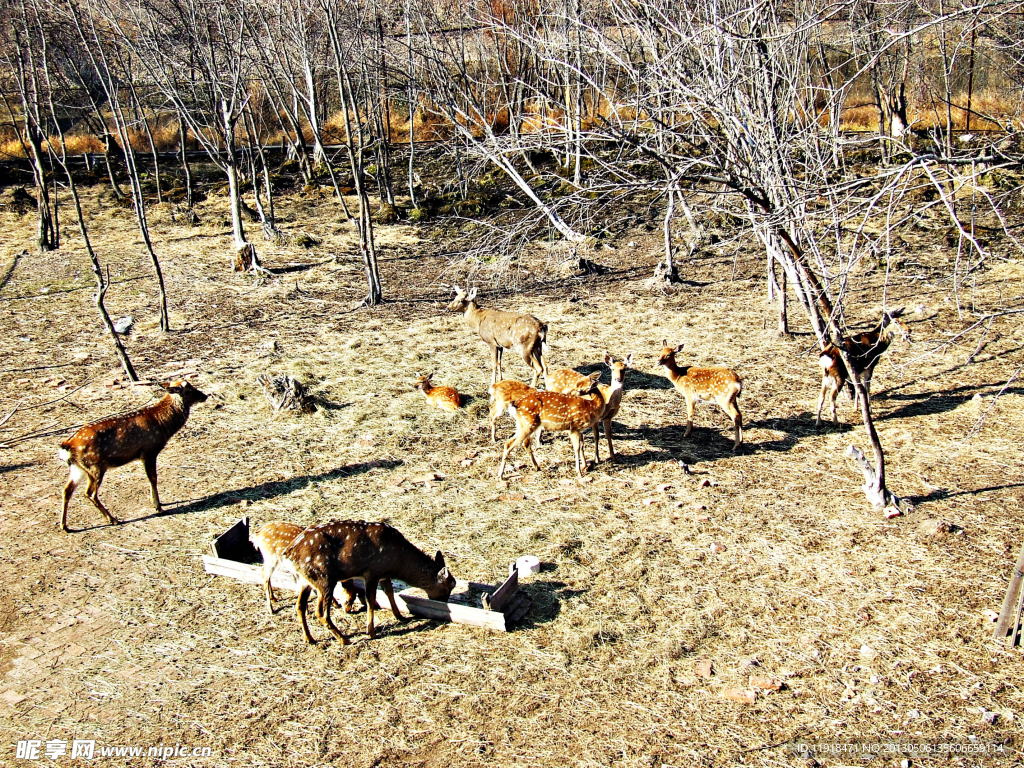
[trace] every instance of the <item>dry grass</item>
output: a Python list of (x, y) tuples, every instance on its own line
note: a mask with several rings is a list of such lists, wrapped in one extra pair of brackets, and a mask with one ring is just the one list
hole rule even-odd
[[(104, 499), (128, 524), (108, 529), (79, 496), (72, 503), (70, 536), (54, 530), (64, 468), (53, 458), (57, 435), (0, 450), (0, 550), (10, 578), (0, 585), (0, 690), (27, 696), (14, 706), (0, 702), (7, 751), (20, 738), (96, 738), (102, 743), (211, 745), (215, 758), (181, 765), (504, 766), (800, 765), (786, 748), (803, 740), (1006, 741), (1021, 760), (1022, 654), (992, 644), (986, 610), (998, 608), (1021, 539), (1022, 389), (1018, 381), (992, 400), (1020, 364), (1021, 325), (1005, 317), (926, 358), (918, 355), (966, 326), (946, 298), (949, 255), (936, 242), (923, 243), (911, 268), (894, 273), (887, 300), (923, 308), (910, 319), (916, 345), (895, 350), (876, 372), (874, 403), (894, 489), (920, 502), (912, 515), (887, 522), (865, 506), (859, 477), (841, 454), (847, 443), (865, 444), (861, 428), (812, 428), (817, 375), (807, 333), (784, 342), (763, 329), (762, 268), (755, 249), (716, 253), (683, 266), (694, 283), (673, 297), (637, 292), (659, 253), (657, 238), (631, 233), (639, 245), (598, 255), (614, 272), (584, 281), (554, 281), (536, 259), (533, 288), (515, 297), (484, 296), (482, 302), (534, 313), (549, 323), (552, 364), (595, 364), (604, 354), (637, 353), (615, 432), (620, 462), (600, 464), (578, 485), (566, 436), (549, 437), (537, 453), (544, 469), (500, 485), (494, 478), (500, 449), (487, 438), (485, 393), (491, 373), (485, 347), (444, 306), (453, 269), (407, 226), (380, 229), (385, 290), (396, 301), (377, 310), (350, 311), (364, 291), (351, 230), (331, 203), (282, 199), (281, 214), (325, 241), (314, 253), (257, 243), (267, 267), (309, 266), (257, 285), (228, 271), (229, 234), (217, 196), (199, 208), (203, 227), (178, 227), (156, 211), (152, 220), (170, 291), (174, 333), (156, 331), (153, 280), (129, 214), (89, 197), (95, 244), (116, 282), (108, 297), (112, 314), (138, 318), (128, 347), (143, 375), (167, 379), (188, 372), (218, 399), (201, 406), (160, 458), (161, 491), (171, 513), (151, 518), (141, 466), (113, 471), (104, 485)], [(536, 603), (524, 627), (505, 635), (421, 621), (401, 626), (382, 611), (374, 642), (304, 644), (291, 607), (270, 618), (260, 589), (204, 574), (199, 557), (211, 539), (242, 515), (307, 523), (338, 517), (387, 519), (425, 549), (442, 548), (458, 577), (496, 581), (519, 554), (536, 554), (545, 568), (526, 588)], [(15, 415), (3, 435), (81, 421), (146, 401), (148, 392), (106, 387), (117, 368), (94, 318), (87, 264), (69, 227), (64, 251), (21, 256), (0, 294), (0, 332), (11, 341), (0, 378), (2, 410), (68, 399)], [(661, 338), (687, 344), (680, 361), (726, 364), (742, 373), (747, 449), (733, 457), (727, 420), (710, 406), (699, 407), (693, 436), (682, 439), (683, 403), (653, 366)], [(328, 405), (311, 417), (272, 416), (253, 379), (267, 370), (300, 376)], [(1023, 295), (1024, 266), (995, 259), (976, 273), (972, 300), (982, 312)], [(460, 415), (427, 410), (411, 382), (426, 371), (476, 398)], [(751, 675), (775, 677), (786, 686), (746, 707), (722, 698), (723, 689), (747, 686)], [(31, 218), (0, 213), (8, 237), (0, 252), (4, 265), (31, 240)], [(868, 323), (882, 300), (881, 278), (869, 275), (854, 300)], [(955, 525), (960, 533), (928, 537), (919, 526), (936, 517)], [(407, 480), (427, 470), (445, 475), (433, 488)], [(914, 765), (979, 765), (981, 760), (915, 760)], [(527, 369), (509, 354), (507, 372), (522, 379)], [(712, 661), (714, 677), (696, 675), (699, 659)], [(993, 726), (983, 722), (982, 711), (1001, 713)], [(364, 618), (339, 619), (355, 632)]]

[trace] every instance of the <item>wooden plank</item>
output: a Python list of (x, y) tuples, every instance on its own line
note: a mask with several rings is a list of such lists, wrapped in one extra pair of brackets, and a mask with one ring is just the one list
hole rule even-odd
[(532, 606), (532, 599), (523, 592), (519, 591), (510, 602), (505, 611), (506, 621), (509, 624), (515, 623), (521, 621), (529, 611)]
[[(407, 585), (397, 580), (392, 581), (399, 610), (411, 615), (480, 627), (494, 631), (507, 631), (505, 616), (501, 613), (456, 603), (447, 603), (409, 594)], [(263, 585), (262, 567), (204, 555), (202, 558), (206, 572), (229, 577), (246, 583)], [(274, 587), (298, 593), (299, 581), (292, 572), (279, 567), (271, 578)], [(494, 587), (463, 581), (457, 583), (457, 588), (472, 588), (478, 591), (494, 591)], [(377, 608), (390, 610), (390, 605), (384, 592), (378, 588), (376, 596)], [(334, 591), (339, 604), (344, 602), (344, 591), (339, 583)], [(362, 579), (355, 579), (356, 586), (363, 587)]]
[(489, 598), (489, 608), (493, 611), (502, 611), (509, 600), (518, 590), (518, 569), (513, 569), (511, 574), (505, 582), (501, 584)]
[[(1010, 581), (993, 635), (995, 640), (1003, 640), (1012, 628), (1016, 634), (1016, 626), (1021, 616), (1015, 611), (1019, 593), (1024, 591), (1024, 546), (1022, 546), (1021, 551), (1011, 576)], [(1016, 615), (1017, 620), (1011, 628), (1011, 622)]]

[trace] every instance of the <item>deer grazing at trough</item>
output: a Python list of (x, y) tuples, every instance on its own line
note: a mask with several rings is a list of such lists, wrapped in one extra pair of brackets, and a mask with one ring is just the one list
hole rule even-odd
[(60, 520), (61, 530), (68, 532), (67, 521), (68, 506), (73, 493), (83, 480), (87, 483), (86, 496), (97, 509), (105, 515), (111, 524), (119, 523), (97, 497), (104, 475), (109, 469), (121, 466), (135, 460), (142, 460), (150, 485), (152, 506), (159, 512), (161, 508), (157, 487), (157, 457), (170, 439), (187, 422), (192, 404), (206, 401), (208, 396), (184, 380), (161, 385), (168, 392), (158, 402), (125, 415), (110, 417), (83, 427), (70, 438), (61, 443), (58, 453), (59, 458), (70, 466), (70, 477), (64, 488)]
[(737, 451), (742, 442), (742, 419), (737, 400), (742, 391), (742, 380), (734, 371), (721, 367), (678, 366), (675, 360), (675, 354), (681, 351), (684, 345), (680, 344), (673, 348), (667, 344), (667, 340), (663, 340), (663, 345), (657, 365), (666, 368), (666, 375), (675, 387), (685, 397), (687, 408), (687, 427), (684, 437), (691, 435), (695, 404), (697, 400), (714, 401), (730, 416), (734, 424), (735, 436), (733, 451)]
[(429, 404), (444, 411), (455, 412), (461, 408), (463, 401), (462, 397), (456, 389), (446, 386), (434, 386), (431, 381), (433, 372), (419, 378), (412, 387), (421, 390)]
[(546, 373), (546, 365), (542, 357), (546, 347), (547, 325), (531, 315), (478, 307), (475, 301), (478, 289), (474, 288), (467, 293), (454, 284), (456, 296), (448, 307), (449, 311), (463, 313), (467, 324), (492, 350), (492, 384), (502, 379), (501, 361), (504, 349), (513, 349), (521, 355), (524, 361), (534, 372), (532, 386), (536, 387), (539, 376)]
[[(900, 308), (889, 312), (884, 312), (880, 323), (870, 331), (842, 339), (840, 343), (864, 388), (870, 395), (870, 385), (875, 367), (895, 339), (900, 337), (909, 341), (910, 337), (909, 329), (897, 319), (904, 314), (904, 309)], [(816, 426), (821, 424), (821, 411), (827, 396), (830, 403), (833, 423), (837, 423), (836, 403), (839, 391), (846, 385), (855, 407), (859, 407), (859, 398), (850, 378), (849, 372), (836, 345), (826, 345), (819, 357), (819, 366), (824, 369), (816, 416)]]
[[(624, 387), (625, 371), (632, 367), (633, 355), (629, 354), (624, 361), (615, 362), (607, 352), (603, 361), (611, 369), (613, 386), (617, 381), (620, 385), (616, 387), (602, 384), (597, 385), (605, 399), (605, 407), (600, 419), (604, 427), (610, 458), (614, 461), (615, 454), (611, 437), (611, 425), (620, 408)], [(570, 369), (566, 368), (557, 370), (545, 378), (546, 387), (550, 391), (571, 394), (589, 385), (591, 378)], [(599, 424), (594, 424), (595, 452), (595, 463), (600, 463), (599, 452)]]
[[(580, 389), (578, 395), (549, 392), (533, 391), (511, 395), (508, 406), (516, 421), (516, 434), (505, 443), (498, 475), (502, 479), (507, 456), (513, 447), (525, 448), (535, 468), (540, 469), (533, 452), (531, 440), (540, 428), (549, 431), (568, 431), (573, 448), (578, 476), (582, 480), (582, 472), (588, 467), (583, 450), (583, 433), (595, 427), (604, 412), (607, 399), (597, 383), (600, 373), (589, 376), (589, 389)], [(611, 392), (622, 388), (622, 381), (612, 380)]]
[(386, 524), (357, 521), (333, 521), (308, 528), (284, 551), (284, 556), (295, 568), (301, 582), (297, 610), (305, 640), (310, 644), (314, 642), (307, 625), (305, 610), (311, 591), (316, 590), (319, 595), (317, 612), (323, 624), (346, 646), (349, 641), (332, 622), (330, 616), (331, 598), (337, 583), (360, 577), (364, 580), (367, 611), (367, 633), (372, 640), (375, 636), (374, 619), (377, 585), (381, 586), (389, 600), (393, 614), (400, 621), (408, 621), (400, 612), (395, 601), (391, 579), (397, 578), (414, 587), (424, 589), (431, 600), (447, 601), (456, 584), (440, 551), (432, 559), (408, 541), (400, 532)]
[[(272, 616), (275, 612), (273, 605), (274, 596), (271, 578), (278, 567), (285, 561), (284, 552), (305, 530), (302, 526), (282, 521), (271, 521), (262, 526), (257, 532), (250, 535), (250, 540), (260, 552), (263, 559), (262, 574), (264, 578), (268, 609)], [(356, 588), (354, 583), (350, 580), (341, 582), (346, 594), (344, 609), (346, 613), (354, 613), (356, 596), (366, 605), (365, 594)]]

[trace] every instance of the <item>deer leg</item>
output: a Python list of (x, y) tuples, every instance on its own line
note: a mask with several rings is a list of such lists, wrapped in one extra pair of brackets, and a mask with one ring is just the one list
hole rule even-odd
[(491, 429), (491, 437), (492, 443), (496, 442), (496, 420), (500, 417), (504, 407), (497, 408), (496, 398), (492, 396), (490, 404), (489, 420)]
[(696, 398), (686, 397), (687, 411), (687, 428), (684, 434), (684, 438), (688, 437), (691, 433)]
[(151, 501), (156, 511), (162, 511), (157, 488), (157, 468), (156, 464), (157, 454), (143, 455), (143, 462), (146, 474), (150, 484), (151, 490)]
[(492, 384), (502, 380), (501, 361), (503, 349), (496, 344), (492, 345)]
[(306, 608), (312, 588), (309, 584), (304, 584), (299, 591), (296, 607), (305, 641), (309, 644), (316, 644), (309, 631), (306, 616)]
[(838, 395), (842, 386), (839, 381), (834, 381), (830, 394), (831, 410), (833, 424), (838, 425), (837, 408), (837, 401)]
[(263, 572), (268, 609), (269, 612), (272, 616), (275, 612), (273, 604), (274, 598), (273, 589), (271, 583), (271, 578), (276, 567), (279, 561), (275, 556), (270, 560), (263, 563)]
[(60, 527), (64, 532), (68, 532), (67, 522), (67, 513), (70, 500), (77, 487), (86, 476), (85, 472), (75, 464), (71, 464), (69, 468), (70, 470), (70, 477), (64, 488), (62, 506), (59, 521)]
[(581, 467), (586, 468), (586, 460), (583, 454), (582, 433), (574, 430), (569, 432), (570, 439), (573, 449), (576, 462), (576, 466), (578, 477), (582, 480), (582, 471)]
[(530, 427), (530, 431), (525, 434), (525, 438), (522, 443), (528, 453), (535, 470), (539, 471), (540, 467), (535, 457), (533, 450), (533, 439), (534, 435), (538, 434), (538, 427)]
[[(596, 422), (593, 428), (595, 447), (595, 466), (600, 463), (599, 452), (599, 439), (600, 435), (599, 430), (600, 422)], [(606, 435), (607, 433), (608, 427), (606, 423)]]
[(817, 407), (817, 413), (815, 423), (815, 427), (820, 426), (821, 420), (821, 411), (825, 401), (826, 395), (828, 391), (828, 377), (823, 377)]
[(503, 479), (503, 474), (508, 453), (515, 442), (518, 435), (518, 430), (516, 435), (506, 441), (505, 444), (499, 468), (499, 480)]
[(742, 419), (735, 396), (734, 396), (725, 404), (725, 410), (732, 418), (734, 425), (735, 439), (733, 449), (733, 453), (738, 450), (742, 442)]
[(366, 629), (369, 639), (375, 639), (374, 609), (376, 602), (376, 592), (378, 584), (377, 579), (365, 578), (365, 585), (367, 600), (367, 627)]
[(396, 618), (403, 623), (411, 620), (411, 617), (406, 617), (402, 615), (395, 600), (393, 586), (390, 579), (382, 579), (380, 585), (387, 596), (393, 613)]
[(524, 360), (534, 371), (533, 381), (531, 386), (536, 388), (539, 376), (545, 372), (541, 354), (539, 341), (527, 354), (524, 354)]
[(86, 496), (94, 505), (100, 511), (106, 516), (111, 524), (116, 525), (121, 521), (114, 517), (98, 498), (98, 491), (104, 475), (101, 471), (97, 477), (87, 473), (87, 481)]
[(333, 602), (333, 584), (329, 581), (324, 585), (320, 595), (319, 608), (322, 621), (327, 628), (340, 640), (343, 645), (348, 645), (349, 641), (348, 637), (342, 634), (339, 629), (335, 626), (330, 616), (330, 612)]

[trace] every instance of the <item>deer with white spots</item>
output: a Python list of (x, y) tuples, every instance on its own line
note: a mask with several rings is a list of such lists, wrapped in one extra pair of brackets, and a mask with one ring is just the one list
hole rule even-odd
[[(541, 429), (548, 431), (568, 431), (573, 448), (578, 476), (582, 480), (582, 473), (588, 466), (583, 450), (583, 433), (595, 427), (603, 415), (607, 400), (598, 383), (599, 373), (595, 373), (585, 379), (589, 382), (588, 388), (578, 387), (578, 395), (550, 392), (532, 391), (511, 395), (508, 406), (516, 421), (516, 434), (505, 443), (498, 476), (501, 480), (508, 454), (515, 447), (525, 448), (535, 468), (540, 469), (533, 452), (531, 438)], [(622, 388), (622, 381), (612, 380), (611, 392)]]
[[(495, 428), (497, 420), (510, 405), (514, 397), (524, 395), (537, 391), (528, 385), (514, 380), (502, 380), (491, 385), (489, 389), (490, 397), (490, 404), (489, 421), (491, 429), (491, 436), (492, 442), (496, 442), (496, 435)], [(509, 410), (510, 416), (514, 417), (514, 410)]]
[(453, 387), (433, 385), (431, 380), (434, 373), (429, 373), (416, 381), (412, 388), (422, 391), (428, 403), (433, 406), (445, 411), (452, 412), (458, 411), (462, 405), (462, 395)]
[(120, 523), (98, 499), (98, 491), (107, 470), (141, 459), (150, 485), (152, 506), (159, 512), (161, 508), (157, 487), (157, 457), (170, 439), (187, 422), (192, 404), (206, 401), (208, 396), (184, 380), (161, 385), (168, 393), (156, 403), (124, 415), (111, 417), (84, 426), (70, 438), (61, 443), (58, 453), (59, 458), (70, 466), (70, 477), (64, 488), (60, 519), (60, 528), (67, 533), (67, 515), (69, 502), (75, 490), (84, 480), (87, 484), (86, 497), (113, 524)]
[(735, 432), (734, 453), (742, 443), (742, 419), (737, 400), (742, 391), (742, 380), (734, 371), (721, 367), (678, 366), (675, 360), (675, 354), (681, 351), (684, 345), (680, 344), (673, 348), (664, 340), (658, 364), (666, 369), (666, 375), (678, 391), (684, 396), (687, 406), (687, 427), (684, 437), (688, 437), (691, 433), (695, 404), (697, 400), (714, 401), (732, 418)]
[[(611, 437), (611, 429), (612, 421), (619, 411), (624, 390), (625, 371), (632, 366), (633, 356), (631, 352), (623, 361), (615, 362), (607, 352), (603, 361), (612, 371), (612, 386), (601, 384), (597, 385), (605, 399), (605, 407), (600, 419), (604, 427), (610, 458), (614, 461), (615, 454)], [(591, 381), (590, 377), (580, 374), (572, 369), (557, 369), (551, 376), (545, 378), (546, 388), (550, 391), (572, 394), (587, 386)], [(599, 424), (595, 423), (594, 427), (595, 451), (595, 463), (600, 463), (599, 452)]]
[(531, 315), (478, 307), (475, 301), (478, 289), (474, 288), (467, 293), (454, 284), (456, 296), (448, 307), (449, 311), (463, 313), (467, 324), (492, 350), (492, 384), (502, 379), (501, 359), (504, 349), (513, 349), (521, 355), (524, 361), (534, 372), (532, 386), (536, 387), (539, 376), (546, 373), (546, 365), (543, 359), (546, 343), (547, 325)]
[(412, 544), (399, 532), (388, 524), (357, 521), (332, 521), (307, 528), (282, 554), (294, 567), (301, 582), (297, 610), (306, 643), (313, 643), (306, 620), (306, 607), (311, 591), (316, 590), (319, 595), (318, 614), (322, 622), (346, 646), (349, 642), (330, 619), (331, 597), (337, 584), (355, 578), (362, 578), (365, 586), (367, 613), (367, 633), (372, 640), (375, 636), (374, 613), (377, 585), (381, 586), (389, 600), (393, 614), (400, 621), (407, 621), (397, 607), (390, 579), (397, 578), (411, 586), (424, 589), (430, 599), (446, 601), (457, 583), (445, 563), (443, 555), (439, 550), (432, 559)]
[[(263, 559), (262, 574), (264, 579), (268, 610), (272, 616), (275, 612), (273, 605), (274, 596), (271, 578), (278, 567), (285, 562), (284, 552), (306, 529), (299, 525), (282, 521), (272, 521), (265, 524), (256, 532), (250, 535), (250, 540), (260, 552)], [(365, 594), (356, 588), (353, 581), (341, 582), (346, 594), (344, 609), (347, 613), (356, 613), (355, 600), (358, 596), (365, 606)]]
[[(897, 336), (910, 341), (910, 333), (907, 327), (897, 319), (905, 313), (903, 308), (884, 313), (881, 321), (873, 330), (843, 339), (840, 344), (854, 368), (854, 372), (868, 393), (875, 367)], [(822, 408), (827, 396), (830, 402), (833, 422), (837, 424), (836, 402), (839, 391), (847, 385), (856, 408), (859, 404), (859, 396), (850, 381), (849, 372), (836, 345), (827, 345), (819, 355), (819, 366), (824, 370), (817, 409), (816, 426), (820, 425)]]

